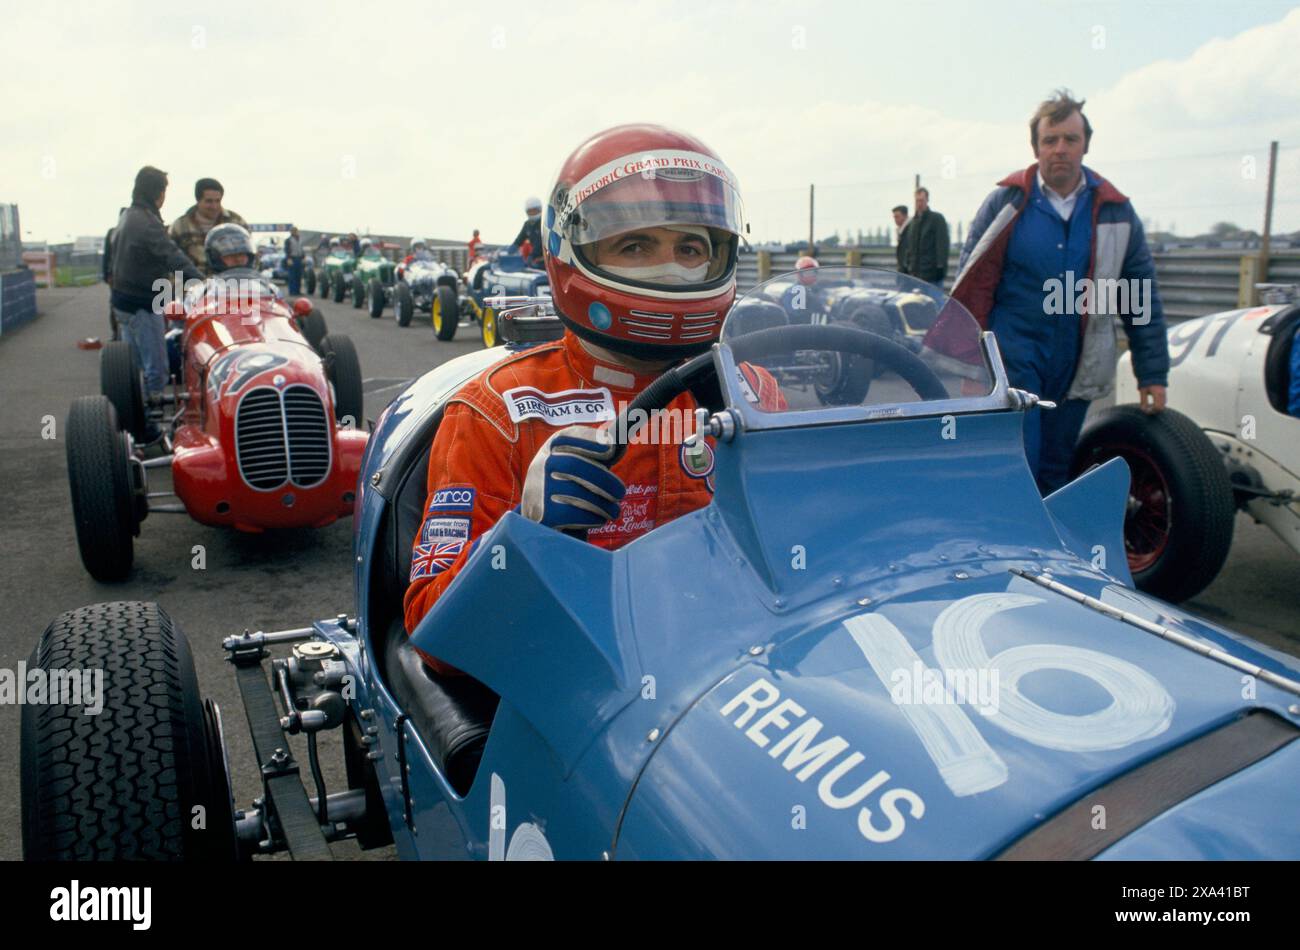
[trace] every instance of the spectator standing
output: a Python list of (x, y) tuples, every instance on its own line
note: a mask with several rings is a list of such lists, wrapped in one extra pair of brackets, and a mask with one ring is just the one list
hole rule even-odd
[(946, 274), (949, 251), (949, 237), (947, 224), (943, 215), (929, 208), (929, 190), (923, 187), (915, 191), (915, 215), (900, 234), (900, 247), (902, 251), (902, 272), (941, 287)]
[(896, 263), (899, 271), (903, 271), (903, 252), (904, 248), (903, 235), (909, 221), (908, 208), (901, 204), (892, 209), (893, 218), (896, 228)]
[(168, 365), (164, 336), (164, 320), (160, 306), (154, 307), (160, 297), (159, 281), (170, 282), (175, 272), (180, 272), (185, 280), (200, 280), (203, 276), (186, 253), (170, 239), (160, 213), (168, 183), (166, 172), (147, 165), (137, 173), (132, 194), (132, 202), (120, 219), (113, 238), (111, 303), (124, 338), (130, 343), (144, 375), (146, 390), (151, 398), (161, 395), (167, 381)]
[(480, 233), (479, 229), (474, 229), (472, 237), (468, 243), (468, 259), (471, 264), (478, 255), (478, 249), (483, 243), (480, 237)]
[(172, 223), (169, 234), (172, 240), (185, 251), (197, 268), (206, 275), (210, 270), (205, 251), (205, 241), (208, 232), (218, 224), (235, 223), (248, 230), (248, 225), (241, 216), (223, 207), (224, 187), (215, 178), (201, 178), (196, 182), (194, 190), (196, 203)]
[(285, 242), (284, 249), (288, 291), (290, 295), (299, 295), (304, 263), (304, 255), (302, 242), (297, 228), (293, 225)]
[[(1025, 416), (1025, 443), (1028, 461), (1044, 495), (1066, 484), (1074, 448), (1090, 402), (1111, 392), (1118, 361), (1114, 317), (1119, 316), (1127, 336), (1144, 412), (1160, 412), (1165, 406), (1169, 359), (1162, 307), (1143, 227), (1127, 196), (1082, 163), (1093, 133), (1082, 107), (1065, 89), (1039, 105), (1030, 121), (1030, 139), (1036, 163), (1003, 179), (980, 207), (967, 236), (952, 293), (997, 340), (1012, 385), (1058, 404), (1054, 410), (1031, 409)], [(1142, 294), (1135, 308), (1131, 292), (1122, 298), (1130, 302), (1129, 313), (1081, 313), (1052, 301), (1075, 300), (1079, 287), (1064, 284), (1086, 274), (1087, 286), (1103, 289), (1115, 280), (1135, 281)]]

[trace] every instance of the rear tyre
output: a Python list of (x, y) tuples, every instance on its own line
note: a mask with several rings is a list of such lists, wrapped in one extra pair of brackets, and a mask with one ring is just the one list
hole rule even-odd
[(381, 317), (384, 309), (385, 301), (385, 290), (381, 280), (375, 279), (369, 283), (367, 295), (368, 299), (368, 311), (371, 318), (376, 319)]
[(113, 405), (118, 423), (124, 431), (130, 432), (137, 440), (144, 441), (146, 436), (147, 419), (143, 387), (143, 375), (136, 363), (135, 355), (130, 345), (123, 341), (106, 343), (101, 355), (101, 391)]
[(45, 631), (29, 662), (33, 668), (103, 672), (100, 713), (88, 716), (83, 705), (23, 705), (21, 729), (21, 784), (23, 849), (26, 860), (209, 860), (235, 860), (238, 855), (228, 774), (225, 769), (215, 706), (202, 704), (192, 655), (186, 637), (157, 604), (137, 602), (95, 604), (62, 614)]
[(365, 302), (366, 283), (361, 280), (358, 276), (354, 274), (351, 286), (351, 301), (354, 309), (360, 309), (364, 306)]
[(303, 273), (303, 283), (305, 295), (309, 296), (315, 293), (316, 287), (316, 276), (314, 268), (307, 268)]
[(332, 298), (335, 303), (342, 303), (347, 289), (343, 274), (340, 272), (335, 274), (332, 280)]
[(320, 292), (320, 297), (322, 300), (330, 298), (330, 281), (328, 272), (322, 272), (318, 284)]
[(319, 309), (313, 308), (305, 317), (301, 318), (300, 328), (307, 342), (319, 353), (321, 342), (328, 332), (325, 319)]
[(137, 506), (137, 491), (132, 479), (127, 435), (119, 430), (113, 404), (105, 396), (85, 396), (74, 400), (67, 419), (67, 464), (75, 527), (80, 555), (86, 570), (96, 579), (103, 582), (122, 581), (129, 574), (133, 559), (133, 540), (143, 516), (143, 505)]
[(321, 343), (328, 377), (334, 386), (336, 419), (347, 426), (349, 418), (353, 427), (360, 428), (363, 415), (363, 390), (361, 370), (355, 348), (349, 337), (339, 334), (327, 335)]
[(449, 341), (454, 338), (459, 320), (459, 300), (454, 289), (445, 285), (439, 285), (436, 289), (431, 316), (434, 332), (437, 339), (441, 341)]
[(1137, 588), (1174, 604), (1195, 596), (1213, 581), (1227, 558), (1233, 534), (1235, 506), (1231, 484), (1219, 452), (1192, 420), (1171, 408), (1150, 416), (1133, 404), (1104, 409), (1086, 423), (1077, 445), (1072, 466), (1075, 475), (1117, 456), (1124, 458), (1130, 469), (1130, 491), (1124, 526), (1124, 540), (1129, 567)]
[(395, 289), (394, 314), (397, 324), (402, 327), (410, 326), (414, 310), (413, 294), (409, 285), (403, 281), (398, 283)]

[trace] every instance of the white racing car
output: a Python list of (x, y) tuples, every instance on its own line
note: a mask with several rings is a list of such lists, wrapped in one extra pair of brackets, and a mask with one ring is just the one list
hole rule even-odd
[(1123, 455), (1130, 466), (1132, 482), (1124, 535), (1130, 566), (1138, 585), (1172, 601), (1193, 596), (1213, 580), (1227, 556), (1235, 513), (1242, 508), (1300, 554), (1300, 419), (1287, 414), (1294, 337), (1300, 324), (1300, 288), (1261, 284), (1265, 305), (1217, 313), (1182, 323), (1169, 330), (1169, 406), (1176, 412), (1145, 418), (1137, 407), (1138, 396), (1128, 353), (1119, 358), (1116, 406), (1091, 417), (1081, 436), (1075, 462), (1077, 470), (1115, 455)]

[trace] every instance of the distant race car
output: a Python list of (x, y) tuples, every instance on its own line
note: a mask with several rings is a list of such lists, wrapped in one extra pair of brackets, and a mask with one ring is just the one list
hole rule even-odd
[(373, 319), (381, 316), (389, 294), (396, 281), (396, 266), (393, 261), (383, 256), (377, 248), (362, 255), (355, 263), (351, 288), (351, 298), (354, 307), (358, 309), (367, 305), (369, 314)]
[[(126, 343), (109, 343), (101, 354), (101, 395), (80, 397), (72, 404), (67, 423), (67, 462), (79, 550), (87, 571), (99, 581), (121, 580), (129, 574), (141, 522), (152, 512), (184, 513), (202, 523), (253, 532), (275, 527), (319, 527), (351, 514), (366, 433), (362, 425), (362, 377), (355, 349), (348, 336), (326, 333), (324, 317), (303, 297), (290, 306), (252, 269), (228, 272), (166, 310), (167, 317), (183, 326), (169, 332), (174, 384), (161, 425), (162, 454), (149, 455), (142, 446), (155, 422), (145, 400), (133, 352)], [(165, 467), (171, 472), (171, 492), (150, 485), (148, 476)], [(228, 295), (216, 288), (241, 276), (251, 293)], [(158, 500), (174, 493), (176, 503)]]
[(357, 264), (356, 257), (347, 249), (334, 249), (327, 254), (317, 274), (317, 281), (322, 299), (331, 298), (337, 303), (342, 302), (348, 293), (353, 281), (353, 272)]
[(1171, 363), (1167, 401), (1172, 408), (1157, 426), (1137, 408), (1138, 395), (1128, 352), (1119, 358), (1116, 406), (1093, 416), (1085, 427), (1075, 463), (1076, 470), (1117, 455), (1125, 459), (1133, 474), (1124, 533), (1130, 566), (1140, 583), (1169, 600), (1190, 597), (1214, 580), (1229, 553), (1236, 510), (1245, 510), (1258, 522), (1266, 525), (1290, 548), (1300, 554), (1300, 420), (1287, 414), (1292, 342), (1300, 322), (1300, 288), (1265, 288), (1278, 302), (1219, 313), (1180, 323), (1168, 332)]
[[(102, 712), (91, 718), (78, 705), (23, 705), (21, 770), (24, 855), (29, 859), (207, 859), (228, 861), (287, 850), (295, 858), (330, 858), (329, 842), (354, 838), (363, 849), (393, 843), (402, 859), (1298, 859), (1300, 850), (1300, 662), (1131, 588), (1121, 533), (1130, 477), (1122, 459), (1096, 467), (1044, 500), (1024, 459), (1023, 419), (1037, 397), (1010, 387), (994, 339), (956, 302), (946, 302), (918, 351), (845, 321), (732, 326), (744, 302), (726, 320), (718, 346), (665, 372), (609, 425), (620, 451), (683, 392), (691, 392), (702, 427), (680, 450), (682, 471), (715, 487), (713, 502), (609, 551), (508, 512), (474, 544), (460, 574), (408, 637), (401, 607), (413, 566), (446, 564), (460, 548), (416, 539), (469, 515), (475, 486), (450, 486), (427, 508), (429, 456), (449, 398), (512, 348), (476, 351), (438, 366), (407, 388), (379, 417), (358, 478), (354, 612), (282, 631), (250, 633), (256, 618), (232, 616), (225, 646), (253, 737), (246, 773), (261, 776), (261, 795), (235, 809), (219, 708), (201, 696), (184, 633), (157, 603), (96, 603), (58, 616), (43, 633), (29, 666), (105, 669)], [(871, 382), (860, 402), (826, 401), (808, 378), (783, 382), (784, 408), (760, 408), (746, 372), (780, 370), (813, 353), (853, 359)], [(925, 292), (901, 274), (865, 271), (824, 275), (864, 291)], [(327, 789), (316, 737), (338, 729), (347, 788)], [(442, 658), (465, 675), (435, 674), (416, 650)], [(287, 736), (305, 734), (310, 782)]]
[(456, 319), (447, 322), (458, 322), (461, 306), (458, 276), (452, 268), (438, 261), (417, 259), (396, 266), (396, 283), (391, 291), (396, 322), (401, 327), (409, 326), (415, 311), (429, 313), (436, 333), (444, 325), (443, 314), (455, 315)]
[[(466, 294), (464, 304), (466, 311), (480, 324), (480, 334), (484, 347), (491, 348), (503, 342), (497, 323), (496, 309), (486, 301), (493, 297), (530, 297), (549, 296), (549, 280), (545, 271), (527, 267), (523, 258), (517, 254), (494, 253), (491, 257), (476, 259), (465, 276)], [(435, 321), (435, 332), (440, 340), (450, 340), (455, 336), (456, 328), (453, 321)]]

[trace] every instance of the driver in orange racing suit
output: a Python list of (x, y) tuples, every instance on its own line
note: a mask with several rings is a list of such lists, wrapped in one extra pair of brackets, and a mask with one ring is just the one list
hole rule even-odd
[[(628, 124), (599, 133), (584, 142), (563, 164), (545, 212), (542, 235), (553, 304), (566, 329), (562, 340), (524, 350), (498, 362), (451, 397), (431, 449), (424, 520), (414, 542), (403, 616), (410, 633), (465, 566), (480, 537), (510, 509), (553, 529), (588, 529), (588, 542), (613, 550), (658, 526), (708, 504), (713, 494), (713, 440), (693, 448), (680, 440), (694, 429), (695, 400), (684, 392), (667, 406), (669, 425), (653, 425), (645, 441), (632, 440), (623, 458), (609, 468), (614, 449), (606, 424), (665, 369), (710, 348), (735, 297), (737, 250), (742, 229), (740, 196), (733, 177), (719, 158), (698, 139), (657, 126)], [(785, 408), (776, 380), (758, 367), (742, 365), (746, 396), (768, 409)], [(457, 672), (435, 658), (421, 654), (439, 673)]]

